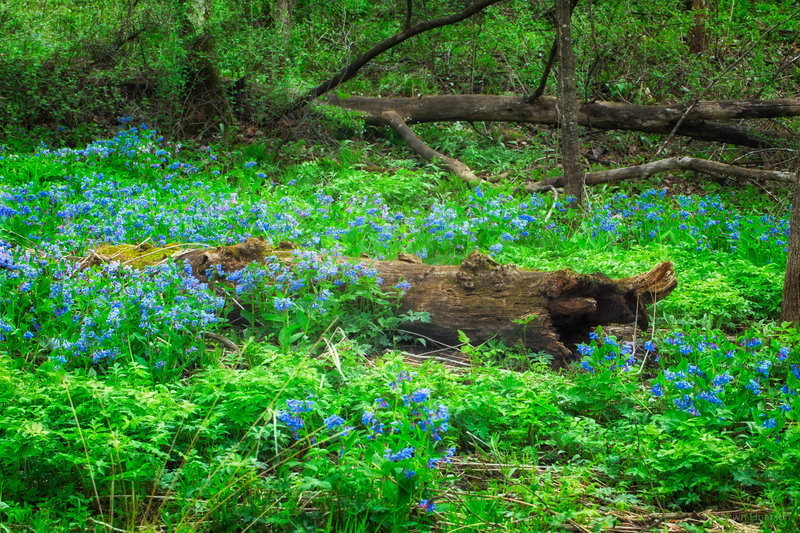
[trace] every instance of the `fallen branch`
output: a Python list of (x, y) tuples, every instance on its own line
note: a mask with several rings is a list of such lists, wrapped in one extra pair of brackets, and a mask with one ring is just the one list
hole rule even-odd
[(370, 61), (382, 53), (400, 44), (413, 36), (441, 27), (459, 22), (502, 0), (478, 0), (458, 13), (419, 23), (411, 27), (406, 27), (403, 31), (399, 32), (377, 44), (344, 67), (331, 78), (315, 87), (296, 100), (280, 113), (281, 116), (296, 111), (304, 106), (309, 102), (321, 96), (352, 78)]
[[(715, 141), (751, 147), (768, 147), (782, 142), (780, 136), (774, 133), (752, 132), (716, 121), (800, 116), (800, 98), (773, 100), (699, 101), (692, 108), (690, 103), (650, 106), (611, 102), (598, 102), (584, 103), (579, 110), (578, 121), (580, 125), (605, 130), (626, 130), (669, 134), (684, 117), (675, 134), (707, 141)], [(330, 105), (365, 113), (367, 123), (374, 125), (387, 125), (386, 112), (393, 111), (400, 115), (407, 124), (458, 121), (514, 122), (559, 125), (555, 97), (540, 97), (531, 103), (522, 98), (487, 95), (442, 95), (417, 98), (379, 98), (351, 97), (345, 100), (331, 95), (327, 101)]]
[[(772, 170), (753, 169), (707, 160), (688, 157), (672, 157), (639, 165), (609, 170), (585, 173), (585, 185), (593, 185), (618, 181), (643, 178), (659, 173), (677, 170), (689, 170), (717, 176), (732, 176), (740, 178), (758, 180), (769, 180), (787, 182), (792, 182), (794, 178), (792, 173)], [(551, 178), (535, 183), (531, 183), (526, 186), (527, 192), (540, 192), (553, 187), (564, 187), (564, 179), (560, 177)]]
[(473, 173), (469, 167), (459, 160), (449, 157), (431, 148), (419, 137), (413, 132), (400, 115), (393, 111), (387, 111), (384, 118), (389, 125), (396, 131), (412, 150), (425, 160), (429, 162), (436, 160), (442, 163), (456, 176), (469, 183), (477, 185), (481, 180)]

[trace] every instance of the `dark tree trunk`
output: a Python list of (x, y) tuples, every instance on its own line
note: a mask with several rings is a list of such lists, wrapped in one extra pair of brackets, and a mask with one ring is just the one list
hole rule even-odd
[(571, 0), (556, 0), (555, 9), (557, 32), (559, 69), (558, 84), (558, 117), (561, 133), (561, 147), (563, 174), (566, 194), (575, 198), (574, 207), (581, 208), (584, 202), (583, 172), (581, 167), (580, 154), (578, 115), (579, 105), (575, 83), (575, 60), (571, 32)]
[(686, 0), (686, 8), (694, 14), (694, 24), (690, 30), (689, 39), (689, 48), (692, 53), (698, 54), (707, 50), (708, 46), (708, 40), (705, 23), (706, 15), (706, 0)]
[(783, 321), (791, 322), (800, 325), (800, 164), (798, 164), (795, 187), (792, 197), (792, 204), (790, 220), (790, 232), (788, 242), (788, 251), (780, 318)]

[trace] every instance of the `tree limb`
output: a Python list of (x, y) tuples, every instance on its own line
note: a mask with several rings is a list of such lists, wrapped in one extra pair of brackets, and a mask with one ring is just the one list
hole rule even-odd
[(364, 66), (375, 57), (414, 36), (434, 29), (459, 22), (502, 0), (478, 0), (458, 13), (419, 23), (396, 34), (377, 44), (344, 67), (330, 79), (320, 84), (297, 99), (280, 113), (284, 115), (296, 111), (304, 106), (309, 102), (319, 97), (352, 78)]
[[(751, 133), (740, 128), (717, 122), (727, 120), (800, 116), (800, 97), (770, 100), (701, 101), (692, 106), (689, 102), (666, 105), (640, 105), (599, 101), (582, 104), (578, 116), (579, 125), (606, 130), (624, 130), (670, 134), (683, 116), (683, 121), (677, 130), (677, 134), (702, 140), (724, 142), (743, 146), (766, 147), (782, 143), (779, 135), (757, 132)], [(395, 111), (409, 124), (429, 122), (475, 121), (498, 122), (517, 122), (558, 125), (556, 99), (552, 97), (540, 97), (533, 103), (527, 103), (524, 98), (487, 95), (440, 95), (421, 98), (377, 98), (355, 97), (344, 99), (332, 96), (328, 99), (329, 104), (367, 114), (366, 121), (374, 125), (386, 125), (384, 111)]]
[(447, 156), (431, 148), (419, 137), (415, 134), (398, 113), (391, 111), (385, 111), (384, 116), (386, 121), (403, 139), (413, 151), (429, 162), (433, 160), (441, 161), (452, 173), (467, 182), (475, 185), (479, 184), (481, 180), (475, 175), (467, 165), (456, 159)]
[[(585, 185), (593, 185), (647, 177), (654, 174), (676, 170), (689, 170), (717, 176), (733, 176), (741, 178), (757, 180), (769, 180), (787, 182), (792, 182), (794, 178), (791, 173), (771, 170), (753, 169), (707, 160), (687, 157), (672, 157), (644, 164), (603, 171), (585, 173)], [(564, 181), (561, 176), (530, 184), (525, 187), (528, 192), (540, 192), (553, 187), (564, 187)]]

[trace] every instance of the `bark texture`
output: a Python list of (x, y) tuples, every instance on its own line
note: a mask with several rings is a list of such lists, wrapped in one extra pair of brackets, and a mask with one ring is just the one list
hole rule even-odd
[(571, 16), (572, 12), (570, 0), (556, 0), (555, 9), (557, 32), (559, 69), (558, 84), (558, 117), (561, 133), (561, 149), (564, 185), (566, 194), (575, 198), (574, 207), (582, 208), (584, 197), (583, 172), (581, 167), (578, 118), (579, 104), (575, 82), (575, 59), (571, 31)]
[(788, 242), (788, 250), (781, 309), (780, 321), (787, 321), (800, 325), (800, 163), (796, 175), (796, 181), (792, 199), (792, 206), (790, 218), (790, 232)]
[[(708, 141), (716, 141), (745, 146), (763, 147), (784, 143), (781, 138), (772, 133), (752, 132), (716, 121), (800, 116), (800, 98), (772, 100), (702, 101), (690, 108), (690, 103), (648, 106), (611, 102), (593, 102), (581, 104), (578, 113), (578, 123), (583, 126), (606, 130), (627, 130), (669, 134), (681, 118), (686, 115), (675, 134)], [(407, 124), (456, 121), (519, 122), (558, 125), (557, 99), (550, 97), (540, 97), (531, 103), (522, 98), (486, 95), (443, 95), (418, 98), (379, 98), (353, 97), (346, 99), (329, 97), (329, 104), (366, 114), (366, 122), (375, 125), (388, 125), (384, 113), (390, 111), (398, 113)]]
[[(571, 349), (575, 343), (585, 341), (597, 325), (635, 322), (642, 328), (647, 328), (648, 320), (645, 305), (666, 297), (677, 285), (673, 264), (665, 262), (640, 275), (616, 280), (601, 274), (578, 274), (571, 270), (539, 271), (498, 264), (485, 255), (473, 251), (459, 266), (426, 265), (416, 256), (403, 254), (395, 261), (361, 260), (377, 270), (388, 292), (402, 279), (412, 285), (401, 299), (401, 312), (415, 311), (430, 313), (430, 323), (408, 323), (403, 329), (449, 344), (458, 343), (458, 332), (462, 331), (476, 344), (492, 338), (503, 340), (508, 345), (522, 344), (530, 350), (553, 354), (555, 366), (564, 366), (576, 358)], [(274, 251), (263, 240), (251, 239), (239, 245), (185, 252), (174, 257), (176, 261), (189, 261), (196, 276), (202, 280), (208, 268), (218, 264), (226, 271), (233, 271), (273, 254), (288, 262), (294, 256), (286, 249)], [(118, 254), (117, 261), (126, 257)]]

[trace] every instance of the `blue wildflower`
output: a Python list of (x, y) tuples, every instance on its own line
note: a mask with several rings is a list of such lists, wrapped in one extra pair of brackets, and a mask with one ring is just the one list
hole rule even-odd
[(344, 424), (345, 420), (341, 417), (337, 415), (332, 415), (324, 420), (324, 424), (328, 427), (329, 430), (332, 430)]
[(288, 311), (292, 307), (293, 303), (290, 298), (283, 298), (275, 297), (274, 300), (274, 308), (279, 312), (283, 312)]

